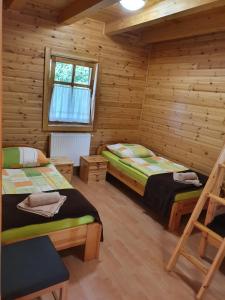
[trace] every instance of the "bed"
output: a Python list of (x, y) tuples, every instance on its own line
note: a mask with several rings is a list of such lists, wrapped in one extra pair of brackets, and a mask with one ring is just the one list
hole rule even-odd
[[(119, 157), (111, 152), (107, 150), (107, 145), (103, 145), (98, 148), (97, 153), (103, 155), (108, 161), (107, 172), (115, 177), (136, 192), (143, 197), (144, 195), (146, 183), (148, 179), (148, 176), (130, 166), (127, 165), (121, 162)], [(200, 190), (195, 190), (187, 192), (177, 194), (174, 200), (171, 211), (169, 219), (168, 228), (170, 231), (174, 232), (178, 231), (180, 224), (182, 216), (188, 214), (192, 212), (201, 193), (203, 189), (198, 189)]]
[[(61, 250), (80, 245), (84, 245), (84, 261), (98, 258), (99, 252), (99, 247), (102, 229), (100, 218), (96, 222), (96, 218), (91, 214), (87, 214), (77, 217), (72, 216), (62, 219), (47, 218), (39, 216), (39, 220), (37, 215), (21, 211), (16, 208), (16, 203), (31, 193), (44, 191), (46, 192), (55, 190), (59, 191), (63, 194), (68, 195), (72, 192), (73, 197), (80, 197), (79, 201), (84, 202), (95, 210), (93, 206), (75, 189), (69, 183), (58, 171), (53, 164), (50, 163), (44, 166), (24, 168), (6, 168), (2, 170), (2, 183), (3, 205), (3, 225), (2, 240), (3, 244), (8, 244), (20, 240), (28, 239), (37, 236), (48, 235), (53, 242), (57, 250)], [(38, 222), (33, 224), (26, 224), (25, 218), (32, 216), (33, 220), (38, 220)], [(20, 220), (18, 223), (9, 216), (9, 211), (12, 211), (14, 216)], [(68, 200), (66, 200), (60, 211), (65, 207)], [(40, 223), (40, 218), (44, 218), (44, 222)], [(21, 223), (23, 226), (17, 225)], [(73, 205), (76, 205), (74, 200)], [(15, 206), (13, 203), (15, 200)], [(68, 210), (70, 208), (64, 208)]]

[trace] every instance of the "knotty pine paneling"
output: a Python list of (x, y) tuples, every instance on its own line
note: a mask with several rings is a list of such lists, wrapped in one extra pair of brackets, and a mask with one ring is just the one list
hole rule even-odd
[(195, 38), (157, 44), (153, 45), (149, 54), (149, 65), (147, 77), (146, 92), (141, 119), (140, 128), (141, 142), (156, 151), (191, 167), (206, 173), (210, 171), (218, 155), (225, 140), (225, 33), (219, 33)]
[(133, 44), (132, 40), (123, 37), (109, 38), (103, 34), (104, 24), (94, 20), (87, 19), (70, 26), (59, 26), (54, 20), (56, 13), (44, 7), (36, 7), (29, 2), (22, 13), (8, 10), (4, 12), (3, 43), (3, 66), (4, 84), (3, 139), (4, 145), (25, 145), (35, 146), (46, 151), (48, 147), (48, 133), (42, 131), (43, 80), (44, 73), (44, 47), (48, 46), (61, 51), (73, 51), (78, 54), (95, 56), (99, 59), (100, 69), (96, 105), (96, 113), (92, 143), (92, 153), (96, 150), (97, 146), (102, 143), (125, 141), (135, 142), (138, 138), (138, 127), (140, 119), (142, 103), (144, 98), (144, 91), (147, 67), (147, 51)]

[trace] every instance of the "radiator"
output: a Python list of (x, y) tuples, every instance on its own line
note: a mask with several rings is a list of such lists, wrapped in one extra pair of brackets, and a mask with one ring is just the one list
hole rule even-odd
[(90, 154), (90, 150), (91, 134), (89, 133), (51, 133), (50, 146), (50, 155), (51, 157), (58, 156), (65, 156), (69, 158), (74, 162), (74, 166), (79, 166), (80, 164), (80, 156), (85, 156)]

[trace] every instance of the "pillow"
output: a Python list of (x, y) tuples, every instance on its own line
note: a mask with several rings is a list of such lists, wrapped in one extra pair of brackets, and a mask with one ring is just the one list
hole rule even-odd
[(2, 154), (3, 152), (2, 164), (3, 168), (10, 169), (17, 168), (30, 167), (34, 167), (43, 166), (49, 163), (49, 159), (47, 159), (45, 155), (39, 150), (34, 148), (26, 147), (10, 147), (6, 148), (3, 148)]
[(146, 157), (155, 156), (154, 152), (141, 145), (135, 144), (122, 144), (118, 143), (118, 144), (111, 145), (107, 145), (107, 147), (111, 152), (115, 154), (121, 158), (131, 157), (136, 158), (142, 158)]

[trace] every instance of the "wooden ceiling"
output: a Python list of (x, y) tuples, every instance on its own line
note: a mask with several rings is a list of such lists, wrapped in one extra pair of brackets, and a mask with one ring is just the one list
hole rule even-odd
[(106, 23), (105, 31), (107, 35), (112, 35), (130, 32), (139, 34), (141, 43), (145, 44), (184, 37), (225, 30), (225, 0), (148, 0), (144, 8), (135, 12), (129, 12), (121, 6), (118, 0), (27, 0), (5, 0), (4, 3), (7, 8), (22, 10), (28, 7), (32, 10), (36, 8), (48, 9), (55, 13), (58, 24), (71, 24), (85, 17), (91, 18)]
[[(129, 16), (133, 16), (137, 14), (137, 10), (136, 12), (129, 11), (122, 7), (119, 2), (116, 3), (92, 15), (91, 18), (107, 23), (110, 23), (116, 20), (125, 18)], [(144, 8), (138, 11), (139, 13), (147, 8), (151, 7), (157, 3), (162, 2), (161, 0), (151, 0), (147, 2)]]
[[(82, 3), (88, 2), (88, 1), (82, 0), (81, 1), (77, 0), (13, 0), (6, 0), (5, 3), (12, 4), (12, 5), (14, 9), (17, 5), (16, 9), (19, 9), (27, 5), (35, 5), (41, 7), (49, 8), (50, 10), (54, 10), (60, 14), (61, 11), (73, 3), (84, 2)], [(137, 14), (137, 12), (131, 12), (125, 9), (120, 5), (119, 0), (115, 0), (113, 4), (107, 6), (101, 9), (98, 9), (98, 11), (93, 13), (90, 13), (89, 16), (90, 17), (99, 21), (107, 23), (114, 21), (118, 19)], [(148, 0), (145, 6), (145, 8), (152, 6), (157, 3), (162, 2), (162, 0)], [(138, 12), (142, 11), (143, 10), (139, 10)], [(93, 1), (89, 1), (90, 2), (95, 2)]]

